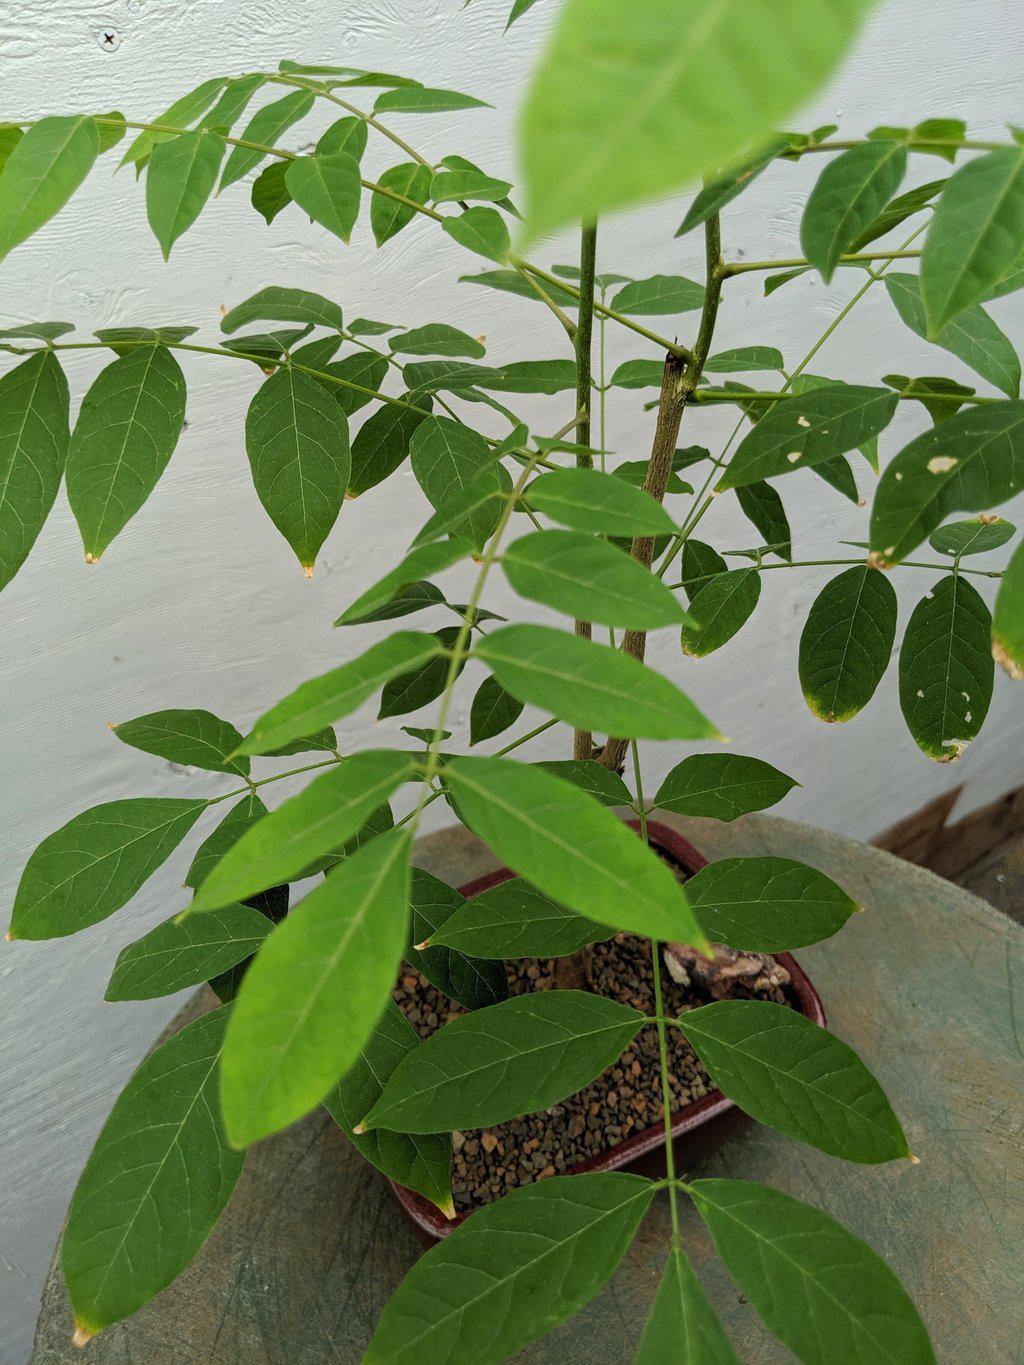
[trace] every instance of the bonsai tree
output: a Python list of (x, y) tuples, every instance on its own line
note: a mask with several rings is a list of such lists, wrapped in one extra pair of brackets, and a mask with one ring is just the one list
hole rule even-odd
[[(884, 461), (861, 546), (836, 548), (836, 574), (811, 606), (797, 663), (806, 704), (825, 722), (849, 722), (870, 700), (893, 652), (898, 612), (889, 570), (927, 576), (900, 650), (900, 704), (911, 735), (929, 758), (954, 761), (986, 719), (996, 659), (1016, 678), (1024, 667), (1024, 553), (1001, 574), (969, 561), (1009, 541), (1015, 529), (993, 513), (1024, 481), (1024, 420), (1017, 355), (984, 306), (1024, 284), (1024, 148), (1017, 133), (980, 143), (949, 117), (842, 139), (835, 128), (775, 133), (836, 64), (867, 3), (733, 0), (705, 14), (695, 2), (569, 0), (530, 88), (521, 130), (525, 194), (458, 153), (431, 160), (395, 130), (406, 114), (476, 107), (479, 98), (384, 73), (283, 61), (278, 71), (211, 77), (147, 123), (118, 113), (13, 117), (0, 130), (0, 256), (6, 256), (62, 208), (99, 159), (134, 133), (120, 160), (144, 179), (149, 222), (166, 255), (220, 190), (244, 180), (262, 217), (302, 213), (343, 242), (369, 229), (383, 252), (418, 214), (478, 259), (468, 286), (510, 292), (550, 315), (561, 340), (552, 359), (485, 364), (485, 344), (442, 321), (372, 321), (296, 284), (269, 285), (225, 313), (219, 343), (157, 318), (71, 341), (72, 324), (44, 320), (6, 329), (0, 401), (0, 565), (5, 583), (21, 567), (64, 479), (89, 563), (98, 562), (159, 482), (182, 428), (187, 392), (177, 353), (226, 359), (254, 390), (243, 435), (258, 498), (308, 575), (343, 506), (409, 463), (430, 509), (421, 527), (395, 528), (396, 565), (338, 616), (347, 661), (275, 701), (244, 730), (204, 709), (156, 711), (115, 726), (121, 743), (229, 779), (209, 797), (122, 799), (87, 809), (37, 847), (20, 880), (9, 938), (38, 940), (76, 933), (118, 911), (193, 832), (204, 834), (184, 877), (193, 897), (118, 957), (106, 998), (144, 999), (210, 981), (223, 1003), (151, 1053), (121, 1094), (86, 1166), (72, 1204), (61, 1256), (81, 1342), (147, 1303), (193, 1258), (229, 1198), (249, 1146), (325, 1104), (373, 1166), (453, 1215), (450, 1137), (550, 1107), (598, 1078), (646, 1030), (657, 1039), (666, 1176), (549, 1173), (476, 1210), (416, 1264), (385, 1310), (366, 1359), (503, 1360), (573, 1313), (609, 1279), (656, 1193), (667, 1195), (673, 1231), (638, 1361), (735, 1359), (681, 1244), (677, 1205), (692, 1198), (739, 1290), (800, 1360), (931, 1361), (929, 1337), (892, 1270), (827, 1214), (754, 1182), (683, 1177), (671, 1143), (670, 1050), (681, 1031), (717, 1087), (755, 1118), (841, 1159), (868, 1164), (913, 1158), (889, 1099), (850, 1047), (779, 999), (712, 989), (709, 1002), (673, 1014), (662, 969), (723, 985), (741, 952), (770, 973), (767, 955), (827, 939), (858, 907), (818, 870), (780, 857), (723, 859), (683, 882), (648, 843), (648, 809), (729, 820), (780, 801), (794, 780), (754, 756), (681, 747), (723, 738), (677, 683), (643, 662), (648, 631), (679, 632), (681, 663), (722, 650), (758, 607), (764, 574), (799, 570), (783, 496), (796, 478), (818, 478), (856, 502), (860, 462), (880, 470), (879, 440), (900, 404), (920, 414), (922, 431)], [(806, 270), (859, 288), (799, 361), (761, 343), (716, 350), (715, 324), (736, 276), (763, 274), (767, 296)], [(870, 290), (893, 301), (893, 347), (903, 326), (975, 370), (980, 388), (938, 375), (829, 378), (810, 370), (825, 339)], [(609, 274), (598, 268), (598, 217), (701, 181), (678, 231), (704, 235), (705, 278)], [(753, 181), (807, 156), (821, 163), (792, 260), (741, 259), (728, 233), (728, 204)], [(439, 799), (517, 875), (476, 900), (409, 866), (423, 810)], [(592, 989), (586, 952), (622, 933), (648, 945), (652, 1009), (641, 1010)], [(652, 393), (650, 457), (625, 463), (607, 451), (604, 414), (620, 389)], [(335, 726), (378, 695), (382, 717), (436, 708), (401, 747), (352, 752)], [(391, 997), (404, 960), (465, 1011), (421, 1040)], [(112, 353), (71, 422), (62, 354), (91, 348)], [(524, 601), (563, 615), (565, 627), (507, 622), (486, 606), (499, 574)], [(753, 548), (710, 544), (715, 505), (735, 497), (752, 527)], [(510, 994), (506, 962), (558, 958), (558, 989)], [(579, 260), (547, 268), (533, 259), (543, 233), (581, 223)], [(574, 735), (557, 761), (519, 762), (512, 752), (559, 723)], [(674, 766), (653, 795), (643, 783), (639, 740), (671, 743)], [(715, 452), (700, 444), (703, 410), (724, 404), (738, 412), (732, 439)], [(466, 664), (478, 668), (468, 734), (449, 732)], [(639, 354), (605, 376), (606, 329), (631, 331)], [(368, 181), (359, 162), (370, 135), (393, 145), (395, 165)], [(548, 421), (528, 427), (514, 411), (518, 394), (551, 395)], [(454, 603), (437, 579), (473, 560), (471, 591)], [(317, 117), (321, 135), (309, 155), (288, 148), (289, 129)], [(308, 786), (268, 811), (264, 789), (308, 771)], [(973, 579), (1001, 578), (993, 619)], [(288, 913), (289, 883), (314, 877), (316, 886)], [(686, 345), (657, 328), (692, 314)], [(924, 158), (932, 178), (903, 189), (909, 165)], [(547, 717), (521, 732), (525, 706)]]

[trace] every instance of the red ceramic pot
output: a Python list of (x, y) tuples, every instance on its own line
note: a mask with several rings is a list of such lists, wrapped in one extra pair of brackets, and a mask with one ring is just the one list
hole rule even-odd
[[(672, 1117), (671, 1132), (677, 1168), (688, 1169), (723, 1144), (738, 1127), (749, 1120), (736, 1104), (714, 1089)], [(665, 1131), (661, 1124), (642, 1130), (605, 1151), (573, 1166), (567, 1174), (620, 1170), (635, 1171), (655, 1177), (665, 1176)], [(426, 1242), (444, 1238), (473, 1212), (467, 1210), (450, 1221), (432, 1204), (420, 1195), (389, 1180), (399, 1206)], [(674, 830), (653, 820), (647, 820), (648, 841), (691, 875), (707, 865), (707, 860)], [(790, 973), (790, 988), (797, 1008), (817, 1025), (825, 1025), (826, 1017), (822, 1002), (811, 982), (790, 954), (784, 952), (772, 955)], [(468, 899), (516, 875), (510, 870), (502, 867), (459, 888)], [(638, 830), (640, 822), (633, 820), (628, 823)]]

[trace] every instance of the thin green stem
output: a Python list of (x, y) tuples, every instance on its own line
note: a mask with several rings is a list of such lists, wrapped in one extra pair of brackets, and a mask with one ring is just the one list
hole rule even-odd
[(571, 341), (575, 344), (577, 333), (577, 326), (549, 295), (538, 278), (532, 273), (518, 264), (514, 263), (514, 269), (557, 319)]
[(335, 94), (326, 86), (321, 83), (283, 74), (271, 74), (268, 79), (274, 83), (288, 85), (307, 90), (345, 110), (360, 119), (398, 147), (414, 160), (433, 172), (436, 168), (418, 152), (373, 115), (365, 112)]
[[(921, 151), (926, 152), (946, 149), (955, 152), (962, 151), (995, 151), (1007, 148), (1014, 149), (1017, 144), (1001, 142), (967, 139), (961, 141), (940, 139), (932, 140), (908, 138), (904, 143), (908, 151)], [(797, 159), (807, 154), (826, 153), (851, 150), (862, 145), (871, 139), (861, 139), (831, 140), (803, 147), (794, 147), (785, 152), (784, 159)]]
[[(863, 558), (830, 558), (802, 561), (784, 561), (751, 564), (750, 568), (757, 572), (782, 569), (827, 566), (863, 566), (867, 561)], [(892, 566), (891, 569), (910, 568), (949, 573), (954, 571), (955, 565), (947, 563), (903, 560)], [(958, 572), (991, 579), (1001, 579), (1004, 571), (990, 571), (966, 568), (960, 565)], [(688, 586), (692, 589), (716, 574), (705, 574), (688, 581)], [(673, 589), (682, 588), (683, 581), (669, 585)]]
[[(655, 1011), (653, 1019), (657, 1029), (665, 1143), (666, 1177), (670, 1203), (671, 1239), (674, 1248), (681, 1244), (679, 1215), (677, 1201), (675, 1163), (672, 1135), (671, 1089), (669, 1078), (669, 1063), (668, 1042), (661, 976), (660, 945), (658, 940), (650, 939)], [(640, 837), (645, 844), (648, 840), (647, 820), (637, 739), (630, 739), (636, 796), (636, 805), (640, 826)]]
[[(580, 242), (580, 288), (578, 318), (574, 339), (576, 370), (576, 407), (581, 417), (577, 429), (577, 441), (586, 448), (577, 453), (575, 462), (578, 469), (590, 469), (593, 463), (589, 450), (591, 442), (592, 372), (592, 353), (596, 259), (597, 223), (582, 226)], [(589, 729), (575, 727), (573, 734), (573, 755), (578, 760), (590, 759), (593, 751), (593, 736)], [(574, 630), (577, 637), (588, 640), (592, 639), (592, 625), (588, 620), (575, 619)]]
[(257, 789), (292, 776), (336, 765), (344, 760), (342, 755), (338, 754), (334, 757), (314, 763), (293, 768), (257, 781), (248, 781), (246, 786), (207, 800), (206, 805), (214, 805), (241, 795), (253, 792)]
[[(682, 527), (667, 549), (657, 572), (659, 577), (663, 577), (686, 541), (709, 509), (713, 500), (708, 491), (718, 469), (724, 465), (726, 457), (743, 425), (745, 417), (741, 416), (735, 425), (721, 452), (694, 498)], [(840, 325), (874, 284), (881, 279), (892, 262), (888, 260), (875, 270), (868, 269), (868, 278), (817, 338), (793, 371), (786, 375), (781, 393), (786, 392)], [(927, 226), (927, 221), (914, 229), (900, 245), (899, 250), (907, 249)]]
[[(690, 359), (692, 353), (688, 348), (653, 331), (636, 322), (631, 318), (596, 300), (593, 306), (596, 314), (615, 321), (622, 326), (651, 341), (661, 349), (683, 359)], [(581, 290), (570, 282), (536, 266), (515, 255), (510, 253), (509, 263), (528, 272), (544, 282), (572, 295), (578, 300), (581, 298)]]
[[(811, 262), (806, 258), (787, 258), (756, 261), (740, 261), (725, 263), (723, 267), (723, 275), (728, 278), (751, 272), (782, 270), (811, 266)], [(839, 259), (840, 265), (857, 265), (879, 260), (888, 261), (919, 258), (922, 254), (920, 250), (905, 250), (898, 249), (890, 251), (866, 252), (843, 254)]]

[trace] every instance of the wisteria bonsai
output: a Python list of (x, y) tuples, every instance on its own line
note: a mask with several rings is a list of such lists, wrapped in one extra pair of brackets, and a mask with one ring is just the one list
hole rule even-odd
[[(838, 1158), (867, 1164), (914, 1159), (890, 1101), (859, 1056), (784, 1000), (743, 992), (671, 1012), (664, 975), (666, 943), (698, 966), (774, 955), (831, 937), (858, 906), (820, 870), (780, 857), (724, 858), (683, 881), (648, 842), (649, 810), (730, 820), (780, 801), (795, 781), (760, 759), (719, 748), (719, 725), (643, 658), (649, 631), (678, 632), (679, 669), (726, 647), (758, 607), (765, 573), (800, 569), (784, 501), (788, 484), (818, 478), (851, 503), (880, 470), (862, 545), (836, 547), (836, 574), (811, 605), (795, 662), (806, 703), (823, 722), (848, 722), (870, 702), (894, 650), (898, 609), (889, 571), (929, 575), (899, 649), (899, 704), (916, 745), (936, 762), (954, 761), (986, 720), (997, 661), (1016, 679), (1024, 669), (1024, 550), (1001, 572), (969, 561), (1010, 541), (1015, 528), (992, 512), (1024, 483), (1024, 420), (1018, 355), (984, 305), (1024, 285), (1024, 145), (1018, 132), (982, 143), (951, 117), (841, 139), (836, 128), (777, 133), (834, 68), (868, 6), (863, 0), (730, 0), (714, 8), (689, 0), (568, 0), (529, 90), (521, 130), (524, 192), (460, 154), (427, 157), (395, 129), (406, 116), (478, 107), (480, 99), (398, 75), (283, 60), (278, 71), (212, 76), (154, 118), (60, 113), (0, 125), (0, 259), (46, 224), (131, 131), (121, 162), (143, 177), (149, 222), (166, 256), (220, 189), (246, 193), (273, 233), (278, 215), (303, 215), (342, 243), (369, 231), (381, 251), (421, 216), (468, 252), (466, 287), (511, 293), (549, 318), (556, 355), (488, 364), (482, 340), (411, 312), (401, 325), (359, 317), (298, 281), (268, 285), (225, 312), (217, 340), (157, 319), (75, 340), (68, 322), (7, 326), (0, 349), (14, 360), (0, 382), (0, 582), (19, 571), (63, 483), (90, 563), (98, 562), (157, 486), (183, 428), (187, 389), (178, 354), (223, 358), (253, 391), (243, 435), (258, 499), (308, 575), (328, 536), (382, 534), (344, 505), (410, 465), (427, 505), (422, 526), (384, 528), (398, 545), (395, 566), (339, 614), (346, 661), (276, 701), (245, 730), (200, 708), (154, 711), (114, 727), (121, 743), (229, 780), (209, 796), (120, 799), (87, 809), (41, 843), (22, 874), (8, 938), (38, 940), (79, 933), (121, 909), (190, 835), (204, 833), (183, 878), (192, 898), (117, 957), (107, 999), (147, 999), (210, 982), (222, 1002), (154, 1050), (123, 1091), (84, 1169), (63, 1236), (62, 1261), (80, 1342), (134, 1313), (182, 1272), (215, 1226), (253, 1144), (325, 1105), (372, 1165), (454, 1218), (451, 1137), (551, 1108), (604, 1074), (646, 1030), (657, 1040), (661, 1123), (671, 1127), (670, 1049), (681, 1032), (715, 1086), (754, 1118)], [(891, 1269), (829, 1215), (758, 1183), (686, 1175), (666, 1140), (664, 1177), (549, 1171), (476, 1208), (418, 1261), (385, 1308), (366, 1360), (502, 1361), (581, 1308), (612, 1275), (657, 1193), (671, 1205), (667, 1262), (636, 1360), (728, 1361), (737, 1358), (685, 1253), (677, 1208), (692, 1199), (739, 1290), (801, 1361), (932, 1361), (927, 1331)], [(716, 349), (716, 322), (736, 276), (762, 273), (767, 297), (807, 270), (856, 292), (799, 361), (767, 344)], [(828, 378), (810, 369), (822, 343), (870, 290), (892, 300), (894, 352), (903, 326), (975, 371), (981, 388), (938, 374)], [(678, 235), (704, 234), (705, 278), (603, 272), (598, 265), (600, 216), (687, 189)], [(728, 205), (753, 181), (808, 156), (821, 163), (792, 260), (756, 260), (730, 242)], [(470, 900), (409, 862), (422, 812), (440, 799), (516, 876)], [(587, 956), (622, 934), (648, 953), (652, 1009), (640, 1010), (594, 989)], [(650, 456), (624, 461), (607, 449), (605, 410), (621, 390), (651, 395)], [(378, 695), (382, 717), (435, 709), (401, 747), (353, 751), (338, 725)], [(421, 1038), (394, 1000), (396, 978), (412, 969), (458, 1007), (455, 1018)], [(508, 622), (486, 604), (499, 574), (518, 596), (564, 618), (564, 626)], [(112, 351), (70, 424), (65, 352)], [(715, 507), (735, 498), (752, 528), (753, 548), (711, 545)], [(548, 269), (527, 256), (546, 232), (577, 226), (579, 258)], [(670, 772), (654, 794), (643, 787), (638, 740), (672, 743)], [(921, 433), (882, 459), (879, 443), (900, 404), (920, 415)], [(703, 412), (727, 404), (738, 418), (724, 449), (701, 445)], [(510, 991), (510, 970), (526, 960), (555, 961), (546, 990)], [(512, 752), (559, 725), (567, 734), (560, 758), (520, 762)], [(478, 666), (467, 735), (449, 731), (468, 662)], [(605, 332), (632, 332), (638, 354), (605, 376)], [(396, 163), (370, 181), (359, 164), (370, 136), (391, 145)], [(310, 783), (268, 811), (263, 790), (300, 772)], [(519, 419), (516, 395), (550, 395), (544, 424)], [(473, 577), (464, 603), (436, 581), (459, 567)], [(315, 149), (300, 154), (287, 144), (296, 126), (317, 127)], [(992, 616), (973, 579), (1001, 579)], [(662, 319), (693, 318), (687, 345)], [(314, 884), (289, 910), (290, 883)], [(905, 190), (908, 166), (932, 168)]]

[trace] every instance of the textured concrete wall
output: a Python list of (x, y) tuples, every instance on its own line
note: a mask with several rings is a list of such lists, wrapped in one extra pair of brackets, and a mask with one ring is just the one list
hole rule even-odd
[[(162, 706), (203, 705), (243, 725), (296, 682), (333, 664), (357, 643), (330, 628), (332, 617), (385, 567), (426, 515), (422, 498), (408, 471), (344, 510), (310, 583), (263, 514), (251, 485), (242, 439), (244, 411), (260, 377), (248, 366), (192, 356), (183, 358), (189, 384), (188, 429), (155, 495), (93, 570), (83, 566), (77, 533), (63, 495), (24, 572), (3, 596), (3, 883), (8, 903), (25, 859), (39, 840), (84, 807), (116, 797), (227, 791), (220, 779), (180, 771), (117, 744), (104, 725)], [(480, 0), (465, 12), (452, 0), (296, 0), (290, 5), (192, 0), (110, 0), (107, 6), (41, 0), (0, 15), (0, 118), (80, 109), (152, 116), (201, 79), (296, 58), (392, 69), (486, 97), (495, 109), (403, 119), (400, 128), (432, 158), (460, 151), (494, 174), (514, 173), (513, 118), (527, 70), (549, 24), (547, 0), (503, 38), (504, 4)], [(363, 221), (349, 249), (292, 210), (267, 230), (238, 185), (208, 210), (165, 265), (145, 222), (143, 194), (106, 159), (65, 213), (0, 267), (0, 316), (12, 322), (59, 316), (89, 329), (109, 324), (195, 322), (215, 336), (219, 312), (269, 282), (310, 287), (340, 300), (346, 311), (412, 325), (442, 319), (488, 338), (490, 360), (564, 355), (564, 337), (542, 308), (453, 282), (475, 263), (427, 222), (417, 222), (378, 254)], [(182, 904), (183, 850), (123, 914), (68, 941), (10, 946), (0, 956), (0, 1152), (0, 1362), (25, 1358), (43, 1271), (74, 1181), (112, 1100), (176, 1001), (104, 1006), (101, 995), (117, 950)], [(722, 655), (683, 665), (670, 632), (657, 639), (651, 659), (678, 678), (734, 740), (734, 750), (771, 759), (803, 782), (785, 810), (844, 832), (867, 837), (957, 781), (967, 783), (965, 809), (989, 800), (1024, 779), (1020, 697), (1001, 679), (987, 731), (957, 767), (937, 768), (916, 751), (897, 712), (894, 668), (868, 710), (849, 727), (821, 727), (805, 710), (796, 680), (796, 644), (807, 609), (829, 570), (768, 573), (756, 618)], [(964, 115), (977, 136), (997, 136), (1005, 120), (1024, 124), (1020, 79), (1024, 34), (1015, 0), (940, 1), (924, 14), (915, 0), (884, 4), (840, 76), (800, 123), (837, 119), (851, 131), (939, 114)], [(763, 303), (756, 281), (731, 284), (720, 323), (720, 344), (775, 343), (794, 364), (855, 288), (842, 274), (831, 290), (808, 277)], [(957, 362), (906, 333), (880, 290), (862, 304), (814, 362), (816, 372), (872, 382), (889, 370), (971, 377)], [(802, 199), (821, 162), (776, 168), (728, 211), (726, 251), (758, 258), (795, 253)], [(635, 275), (701, 271), (699, 235), (672, 241), (684, 199), (603, 226), (600, 266)], [(862, 539), (866, 517), (805, 473), (784, 481), (799, 558), (833, 557), (837, 538)], [(652, 423), (633, 394), (610, 412), (609, 446), (624, 457), (644, 454)], [(753, 533), (724, 498), (704, 524), (719, 546), (751, 545)], [(374, 726), (369, 707), (343, 729), (346, 746), (393, 740), (398, 723)], [(567, 396), (517, 404), (538, 430), (553, 430), (568, 416)], [(715, 443), (726, 434), (727, 417), (702, 414), (688, 421), (687, 441)], [(904, 617), (932, 580), (926, 573), (898, 574)], [(882, 441), (889, 456), (924, 419), (904, 410)], [(68, 363), (76, 400), (102, 361), (89, 353)], [(609, 329), (608, 363), (654, 352)], [(992, 306), (1012, 336), (1021, 334), (1022, 295)], [(366, 164), (378, 171), (399, 157), (373, 139)], [(678, 756), (660, 749), (649, 758), (651, 783)], [(544, 262), (572, 259), (568, 239), (538, 253)], [(498, 591), (497, 603), (521, 618), (539, 614)], [(297, 147), (313, 139), (324, 115), (292, 133)], [(913, 168), (920, 180), (942, 173), (941, 162), (925, 160)], [(467, 719), (469, 673), (455, 719)], [(865, 497), (872, 477), (858, 464)]]

